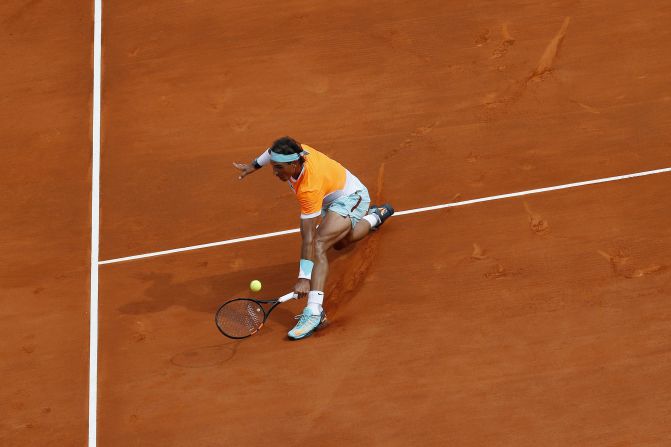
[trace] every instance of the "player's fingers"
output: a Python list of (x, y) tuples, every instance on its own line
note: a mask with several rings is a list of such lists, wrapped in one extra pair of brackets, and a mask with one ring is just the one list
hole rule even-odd
[(238, 178), (240, 180), (244, 178), (248, 173), (248, 170), (246, 169), (246, 165), (245, 165), (241, 163), (233, 163), (233, 166), (241, 172)]

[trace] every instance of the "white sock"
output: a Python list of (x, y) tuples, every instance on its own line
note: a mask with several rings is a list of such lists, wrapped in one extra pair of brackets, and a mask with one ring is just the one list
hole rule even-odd
[(321, 314), (322, 310), (323, 310), (322, 306), (324, 297), (324, 292), (320, 291), (310, 291), (308, 294), (308, 305), (307, 307), (311, 310), (313, 314), (317, 314), (317, 315)]
[(376, 214), (375, 215), (374, 213), (363, 216), (363, 219), (367, 221), (371, 226), (371, 228), (375, 228), (381, 221), (380, 217)]

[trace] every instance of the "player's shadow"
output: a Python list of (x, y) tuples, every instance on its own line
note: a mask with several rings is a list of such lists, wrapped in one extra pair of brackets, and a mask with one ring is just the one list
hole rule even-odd
[[(291, 279), (296, 275), (296, 262), (223, 274), (207, 276), (183, 282), (175, 282), (173, 273), (149, 273), (141, 274), (137, 277), (151, 284), (146, 288), (142, 299), (121, 305), (118, 309), (120, 313), (130, 315), (137, 315), (160, 312), (174, 306), (186, 308), (193, 311), (214, 314), (220, 305), (233, 298), (248, 297), (259, 299), (273, 299), (290, 291), (294, 284)], [(269, 319), (287, 324), (293, 324), (294, 312), (285, 305), (276, 307)], [(258, 293), (251, 292), (248, 288), (248, 284), (253, 279), (263, 279), (263, 290)]]
[[(148, 283), (143, 297), (117, 307), (120, 313), (128, 315), (140, 315), (161, 312), (173, 307), (181, 307), (194, 311), (213, 315), (224, 302), (234, 298), (247, 297), (259, 299), (274, 299), (290, 291), (294, 284), (297, 269), (295, 261), (282, 264), (215, 275), (206, 276), (182, 282), (175, 282), (173, 273), (154, 272), (137, 274), (136, 278)], [(325, 289), (328, 299), (328, 309), (330, 320), (349, 302), (356, 293), (369, 270), (377, 252), (378, 238), (376, 233), (357, 244), (338, 251), (332, 249), (329, 253), (330, 275)], [(294, 317), (305, 304), (291, 301), (276, 308), (268, 319), (288, 329), (295, 324)], [(264, 289), (258, 293), (251, 292), (247, 286), (252, 279), (262, 279)]]

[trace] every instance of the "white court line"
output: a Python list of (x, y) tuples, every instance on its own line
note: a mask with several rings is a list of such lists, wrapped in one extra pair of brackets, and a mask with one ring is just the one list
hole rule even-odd
[(293, 229), (258, 235), (239, 238), (229, 240), (210, 243), (168, 250), (137, 255), (114, 259), (102, 261), (99, 262), (100, 265), (109, 264), (158, 256), (206, 248), (243, 242), (259, 239), (274, 237), (293, 233), (297, 233), (301, 230), (297, 228)]
[(93, 104), (92, 117), (93, 121), (92, 132), (92, 172), (91, 179), (92, 183), (91, 202), (91, 240), (90, 315), (89, 368), (89, 402), (88, 425), (88, 447), (97, 447), (97, 391), (98, 369), (98, 285), (99, 263), (100, 184), (100, 152), (101, 74), (102, 0), (94, 0), (94, 34), (93, 57)]
[[(503, 199), (577, 187), (621, 180), (663, 173), (671, 172), (671, 168), (663, 168), (661, 169), (653, 170), (618, 176), (598, 179), (535, 189), (519, 192), (505, 194), (433, 206), (401, 211), (396, 212), (393, 217), (436, 210), (446, 208), (457, 207), (477, 203)], [(210, 243), (162, 251), (107, 260), (98, 262), (100, 265), (116, 263), (164, 255), (212, 247), (232, 244), (296, 233), (300, 231), (298, 228), (293, 229), (245, 237)]]
[(636, 173), (593, 180), (579, 182), (535, 189), (519, 192), (511, 193), (464, 201), (408, 210), (404, 211), (396, 212), (394, 216), (430, 211), (440, 209), (467, 205), (477, 203), (503, 199), (508, 198), (535, 194), (577, 187), (621, 180), (639, 177), (656, 174), (671, 172), (671, 168), (664, 168), (655, 170)]

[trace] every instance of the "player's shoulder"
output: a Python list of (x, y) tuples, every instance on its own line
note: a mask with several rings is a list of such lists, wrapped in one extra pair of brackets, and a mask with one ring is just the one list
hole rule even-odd
[(302, 144), (301, 145), (301, 146), (305, 154), (306, 159), (312, 158), (323, 159), (329, 159), (330, 157), (323, 152), (308, 145)]

